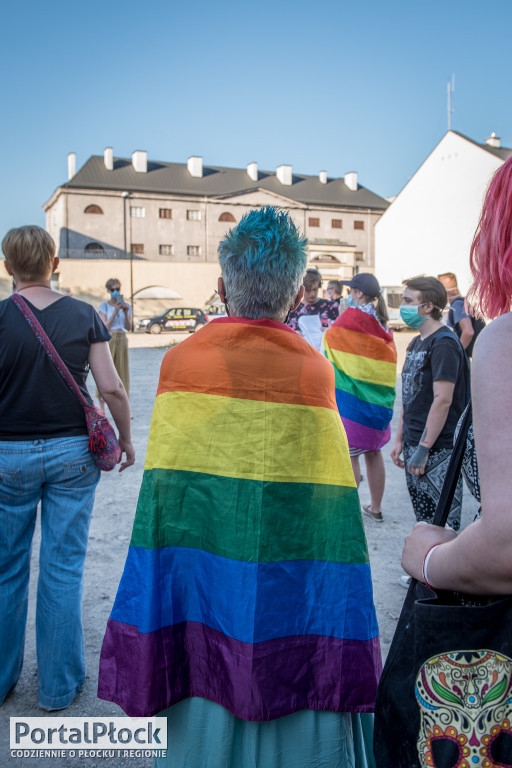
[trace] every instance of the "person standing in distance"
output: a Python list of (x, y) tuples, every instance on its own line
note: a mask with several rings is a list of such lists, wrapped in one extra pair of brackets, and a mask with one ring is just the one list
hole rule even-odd
[(338, 280), (330, 280), (327, 287), (326, 294), (327, 298), (337, 304), (339, 310), (342, 293), (342, 283)]
[(454, 330), (467, 354), (471, 356), (475, 339), (475, 332), (472, 320), (465, 310), (465, 299), (460, 293), (457, 283), (457, 279), (454, 273), (449, 272), (438, 275), (438, 280), (442, 283), (446, 290), (450, 307), (447, 316), (446, 324)]
[[(101, 304), (98, 311), (100, 317), (111, 335), (109, 346), (115, 368), (123, 384), (127, 394), (129, 396), (130, 387), (128, 341), (126, 332), (131, 330), (131, 319), (132, 311), (130, 307), (124, 300), (121, 294), (121, 282), (116, 278), (110, 278), (107, 282), (105, 287), (110, 294), (110, 299)], [(97, 390), (97, 395), (100, 409), (104, 411), (106, 404)]]

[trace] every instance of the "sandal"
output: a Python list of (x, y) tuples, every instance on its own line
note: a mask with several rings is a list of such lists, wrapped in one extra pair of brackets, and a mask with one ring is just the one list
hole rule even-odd
[(362, 507), (364, 513), (377, 522), (383, 522), (383, 516), (381, 511), (377, 512), (374, 512), (371, 508), (371, 504), (369, 504)]

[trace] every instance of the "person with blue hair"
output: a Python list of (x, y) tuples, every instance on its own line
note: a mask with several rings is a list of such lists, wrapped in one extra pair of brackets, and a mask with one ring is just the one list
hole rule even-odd
[(367, 768), (373, 765), (371, 746), (373, 712), (381, 659), (366, 541), (345, 433), (336, 408), (333, 365), (282, 321), (303, 296), (302, 279), (306, 265), (306, 243), (287, 213), (268, 207), (249, 212), (219, 245), (219, 294), (230, 315), (214, 319), (200, 332), (170, 350), (164, 357), (152, 421), (144, 474), (127, 561), (102, 646), (98, 696), (118, 703), (129, 716), (164, 715), (167, 719), (167, 756), (154, 759), (157, 768), (311, 768)]

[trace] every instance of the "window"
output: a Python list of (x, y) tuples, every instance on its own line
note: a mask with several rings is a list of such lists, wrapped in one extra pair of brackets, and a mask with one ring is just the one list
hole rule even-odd
[(311, 260), (312, 262), (316, 262), (336, 264), (340, 263), (339, 259), (335, 256), (331, 254), (324, 253), (313, 257)]
[(359, 220), (355, 220), (354, 223), (354, 230), (364, 230), (364, 221)]
[(365, 260), (363, 252), (355, 252), (355, 261), (358, 262), (362, 262)]
[(320, 219), (318, 218), (311, 218), (311, 216), (308, 220), (308, 223), (310, 227), (319, 227), (320, 225)]
[(336, 229), (342, 229), (342, 220), (340, 219), (332, 219), (331, 226)]
[(200, 256), (201, 254), (201, 246), (195, 245), (191, 245), (187, 246), (187, 255), (190, 256)]
[(145, 207), (131, 206), (130, 209), (130, 213), (131, 217), (141, 218), (145, 217)]
[(190, 220), (197, 220), (195, 221), (201, 220), (202, 216), (201, 215), (201, 210), (187, 210), (187, 219)]
[(131, 246), (131, 253), (134, 254), (144, 254), (144, 244), (136, 243), (132, 243)]
[(91, 242), (85, 246), (84, 250), (86, 255), (100, 256), (104, 256), (104, 249), (102, 245), (96, 242)]
[(219, 222), (236, 222), (236, 220), (232, 213), (228, 212), (223, 212), (219, 217)]
[(159, 247), (159, 254), (162, 255), (172, 255), (173, 253), (173, 245), (171, 244), (160, 244)]
[(172, 209), (166, 208), (160, 208), (159, 211), (159, 218), (164, 219), (172, 219)]
[(84, 209), (84, 213), (87, 214), (96, 214), (103, 215), (103, 211), (100, 206), (93, 204), (88, 206)]
[(402, 292), (391, 292), (391, 291), (387, 293), (386, 302), (388, 306), (392, 309), (399, 309), (402, 301), (402, 296), (403, 296)]

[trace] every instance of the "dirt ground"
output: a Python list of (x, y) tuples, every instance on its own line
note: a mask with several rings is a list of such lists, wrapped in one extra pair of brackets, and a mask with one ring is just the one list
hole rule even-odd
[[(155, 346), (183, 340), (183, 335), (152, 336), (139, 333), (130, 340), (131, 400), (133, 419), (133, 439), (137, 454), (136, 465), (121, 474), (117, 472), (103, 473), (97, 492), (85, 569), (83, 608), (86, 656), (88, 673), (84, 690), (64, 712), (46, 713), (39, 709), (37, 702), (37, 673), (35, 647), (35, 586), (37, 582), (39, 533), (37, 528), (33, 548), (30, 599), (24, 668), (15, 692), (5, 701), (0, 714), (0, 768), (23, 766), (47, 768), (93, 768), (107, 765), (105, 759), (36, 758), (32, 759), (12, 758), (9, 751), (9, 716), (34, 717), (48, 716), (90, 717), (123, 716), (122, 711), (115, 705), (96, 698), (99, 655), (104, 632), (125, 562), (142, 474), (150, 420), (161, 361), (167, 348)], [(375, 603), (378, 616), (383, 655), (387, 654), (406, 591), (398, 582), (401, 574), (400, 557), (404, 537), (413, 525), (414, 519), (403, 473), (390, 462), (388, 445), (384, 450), (387, 483), (383, 504), (384, 523), (364, 519), (373, 573)], [(116, 758), (108, 761), (117, 768), (148, 768), (153, 764), (151, 758)], [(463, 525), (470, 523), (476, 511), (476, 504), (465, 487), (464, 492)], [(406, 346), (413, 337), (408, 333), (395, 334), (399, 358), (399, 370), (403, 362)], [(393, 426), (393, 437), (400, 410), (400, 385), (398, 387)], [(360, 490), (361, 503), (370, 501), (367, 485), (363, 480)]]

